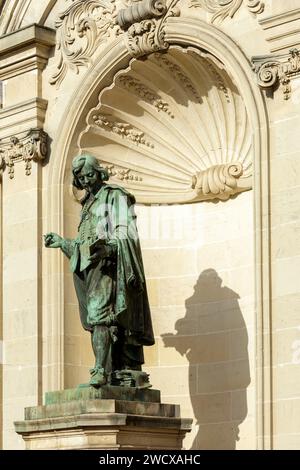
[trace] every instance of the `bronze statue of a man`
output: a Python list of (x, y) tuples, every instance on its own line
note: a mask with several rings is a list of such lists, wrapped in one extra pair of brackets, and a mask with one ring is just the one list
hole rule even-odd
[(136, 216), (134, 212), (135, 197), (120, 186), (107, 183), (108, 175), (107, 170), (101, 166), (96, 158), (90, 155), (82, 155), (75, 158), (72, 163), (73, 183), (75, 187), (87, 191), (82, 202), (82, 209), (77, 238), (73, 240), (63, 238), (52, 232), (45, 235), (45, 247), (60, 248), (70, 260), (70, 267), (74, 277), (74, 284), (79, 304), (80, 316), (83, 328), (91, 332), (93, 349), (95, 356), (95, 366), (91, 371), (90, 385), (97, 387), (113, 381), (123, 371), (127, 371), (128, 384), (130, 384), (130, 371), (135, 375), (134, 371), (141, 371), (141, 365), (144, 361), (143, 352), (143, 345), (153, 345), (154, 340), (140, 246), (136, 225)]

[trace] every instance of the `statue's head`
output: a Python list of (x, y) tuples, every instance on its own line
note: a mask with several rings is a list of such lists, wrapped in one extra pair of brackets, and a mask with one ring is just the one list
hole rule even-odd
[(72, 162), (73, 184), (76, 188), (81, 189), (85, 189), (90, 190), (92, 185), (98, 184), (98, 185), (109, 179), (109, 175), (107, 170), (103, 167), (101, 165), (97, 158), (91, 155), (87, 154), (83, 154), (78, 156), (74, 158)]

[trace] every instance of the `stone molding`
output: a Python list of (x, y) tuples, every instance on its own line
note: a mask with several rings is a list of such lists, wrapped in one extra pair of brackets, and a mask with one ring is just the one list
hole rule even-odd
[(50, 49), (55, 43), (55, 31), (49, 28), (44, 27), (34, 24), (0, 37), (0, 80), (6, 80), (13, 77), (36, 69), (43, 70), (48, 61)]
[(47, 108), (47, 100), (43, 99), (42, 90), (42, 72), (48, 61), (51, 49), (55, 43), (55, 31), (49, 28), (33, 24), (0, 37), (0, 80), (5, 80), (3, 107), (0, 111), (0, 126), (1, 138), (0, 147), (2, 166), (8, 167), (10, 179), (14, 177), (14, 164), (18, 161), (24, 161), (26, 174), (30, 174), (32, 160), (43, 160), (47, 155), (46, 134), (42, 131)]
[(232, 18), (238, 10), (239, 10), (243, 3), (245, 3), (249, 11), (254, 14), (261, 14), (264, 10), (264, 2), (260, 0), (200, 0), (190, 0), (189, 8), (202, 8), (208, 12), (212, 14), (211, 23), (217, 22), (221, 22), (227, 18)]
[(283, 95), (285, 100), (289, 99), (292, 91), (290, 80), (300, 75), (300, 50), (296, 49), (292, 49), (288, 54), (276, 55), (257, 56), (252, 58), (253, 69), (257, 75), (258, 84), (261, 88), (273, 91), (280, 85), (283, 87)]
[(1, 12), (0, 19), (0, 35), (6, 34), (15, 31), (20, 28), (22, 21), (26, 14), (28, 8), (32, 0), (1, 0), (0, 5)]
[(41, 129), (38, 128), (34, 129), (30, 129), (30, 131), (24, 135), (20, 136), (13, 136), (7, 141), (0, 141), (0, 171), (4, 171), (7, 167), (10, 180), (14, 178), (14, 165), (19, 162), (23, 161), (25, 164), (25, 172), (28, 177), (31, 173), (32, 161), (36, 161), (36, 162), (44, 160), (47, 156), (47, 143), (48, 135)]
[(47, 100), (41, 98), (35, 97), (17, 104), (0, 109), (0, 130), (2, 139), (6, 139), (14, 135), (32, 128), (42, 128), (44, 122), (48, 104)]
[(97, 389), (79, 386), (75, 389), (70, 389), (46, 393), (44, 406), (25, 407), (25, 420), (14, 422), (16, 432), (22, 435), (28, 449), (127, 449), (139, 449), (143, 448), (152, 449), (166, 448), (175, 449), (181, 449), (183, 437), (191, 430), (192, 419), (181, 417), (179, 405), (161, 403), (159, 390), (135, 387), (113, 386), (104, 386)]
[(266, 40), (269, 44), (271, 53), (287, 53), (292, 48), (300, 48), (300, 7), (295, 9), (266, 17), (258, 20), (259, 24), (265, 32), (266, 36)]

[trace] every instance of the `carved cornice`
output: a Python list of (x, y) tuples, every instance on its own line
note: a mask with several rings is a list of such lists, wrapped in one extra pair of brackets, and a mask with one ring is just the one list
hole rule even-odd
[(31, 173), (32, 160), (36, 161), (40, 161), (45, 159), (47, 155), (47, 134), (42, 130), (38, 128), (34, 129), (31, 129), (26, 135), (21, 137), (13, 136), (7, 141), (0, 143), (0, 171), (7, 167), (10, 179), (14, 178), (14, 164), (21, 161), (25, 162), (25, 171), (26, 175), (30, 175)]
[(211, 18), (212, 23), (216, 21), (221, 22), (228, 17), (232, 18), (235, 14), (240, 8), (243, 3), (245, 3), (251, 13), (256, 14), (261, 14), (264, 10), (264, 2), (260, 0), (190, 0), (189, 8), (202, 8), (208, 12), (214, 14)]
[(88, 66), (91, 62), (91, 57), (101, 43), (120, 34), (121, 31), (115, 20), (117, 14), (115, 0), (76, 0), (65, 11), (60, 14), (55, 24), (57, 31), (57, 43), (58, 59), (57, 70), (52, 76), (50, 83), (59, 86), (65, 77), (69, 69), (78, 74), (80, 66)]
[(287, 53), (292, 48), (300, 48), (300, 9), (299, 7), (292, 10), (289, 8), (279, 13), (274, 13), (269, 16), (265, 16), (258, 21), (259, 24), (265, 32), (265, 39), (269, 44), (271, 54), (272, 53)]
[(117, 22), (123, 30), (127, 30), (127, 34), (125, 38), (128, 50), (132, 56), (137, 58), (161, 50), (165, 50), (170, 46), (165, 40), (165, 25), (168, 18), (172, 16), (179, 16), (179, 11), (176, 6), (179, 0), (171, 0), (167, 5), (166, 0), (142, 0), (129, 7), (119, 11), (117, 18)]
[(243, 172), (243, 165), (239, 162), (234, 163), (217, 165), (210, 167), (204, 171), (198, 172), (192, 177), (192, 188), (195, 192), (195, 198), (210, 196), (213, 195), (219, 199), (226, 200), (232, 195), (236, 193), (238, 186), (237, 182), (238, 178), (242, 176)]
[(25, 27), (13, 33), (0, 37), (0, 80), (6, 80), (33, 70), (37, 70), (42, 71), (48, 62), (50, 51), (55, 42), (55, 31), (49, 28), (39, 25), (33, 24)]
[(283, 92), (285, 100), (289, 99), (291, 94), (291, 87), (290, 83), (291, 79), (300, 75), (300, 51), (297, 49), (291, 49), (289, 54), (261, 56), (252, 57), (253, 68), (256, 73), (259, 86), (265, 89), (275, 90), (278, 85), (283, 85)]

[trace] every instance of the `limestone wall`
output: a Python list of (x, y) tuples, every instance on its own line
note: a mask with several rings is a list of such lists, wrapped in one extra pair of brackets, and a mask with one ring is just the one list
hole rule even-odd
[[(263, 12), (260, 2), (228, 2), (230, 8), (213, 20), (213, 13), (204, 9), (203, 2), (178, 1), (179, 13), (166, 20), (165, 38), (173, 48), (191, 46), (205, 60), (215, 63), (217, 73), (205, 89), (203, 101), (218, 110), (219, 119), (228, 131), (233, 122), (219, 114), (221, 108), (206, 99), (210, 92), (218, 91), (225, 101), (224, 85), (237, 93), (245, 107), (249, 121), (247, 131), (251, 138), (252, 184), (252, 189), (220, 202), (205, 201), (197, 194), (198, 202), (138, 208), (139, 224), (157, 345), (146, 349), (146, 367), (154, 387), (161, 388), (164, 401), (180, 403), (184, 414), (196, 418), (193, 432), (186, 440), (186, 448), (299, 448), (300, 434), (298, 377), (300, 341), (298, 320), (299, 294), (299, 138), (299, 56), (289, 50), (300, 45), (299, 24), (299, 1), (265, 0)], [(52, 78), (59, 70), (59, 50), (53, 46), (60, 30), (55, 21), (67, 7), (65, 1), (22, 2), (6, 0), (0, 22), (0, 79), (3, 84), (3, 107), (0, 111), (1, 231), (1, 337), (3, 341), (2, 368), (2, 423), (4, 448), (22, 448), (23, 444), (13, 430), (13, 420), (22, 419), (24, 406), (41, 404), (44, 392), (70, 386), (86, 381), (92, 358), (89, 335), (81, 330), (71, 275), (61, 254), (43, 249), (42, 234), (52, 229), (68, 237), (76, 234), (79, 206), (71, 199), (69, 174), (71, 157), (83, 148), (93, 149), (100, 156), (102, 142), (89, 134), (91, 111), (100, 109), (99, 94), (106, 87), (111, 87), (118, 72), (127, 68), (136, 51), (127, 41), (128, 33), (116, 29), (92, 47), (85, 67), (68, 63), (60, 84)], [(33, 145), (28, 133), (34, 127), (49, 133), (47, 157), (40, 145), (42, 133), (34, 143), (34, 159), (28, 167), (24, 145)], [(189, 171), (180, 179), (177, 165), (171, 195), (181, 191)], [(163, 75), (156, 90), (166, 102), (168, 80)], [(267, 60), (277, 63), (265, 76), (259, 77), (259, 66)], [(115, 107), (118, 95), (110, 94), (105, 104)], [(142, 60), (134, 70), (142, 75)], [(82, 44), (82, 38), (75, 38), (74, 48)], [(175, 95), (172, 86), (169, 91), (171, 103)], [(157, 123), (164, 122), (156, 108)], [(194, 65), (188, 78), (196, 77)], [(183, 128), (189, 112), (180, 120)], [(269, 88), (268, 77), (275, 80)]]
[(255, 324), (252, 193), (248, 192), (227, 203), (151, 208), (139, 209), (139, 226), (150, 220), (152, 235), (159, 228), (158, 238), (143, 240), (144, 259), (148, 282), (156, 340), (156, 345), (146, 349), (146, 369), (150, 374), (153, 386), (162, 389), (163, 401), (180, 403), (184, 415), (195, 418), (192, 434), (186, 438), (185, 448), (241, 448), (255, 448)]

